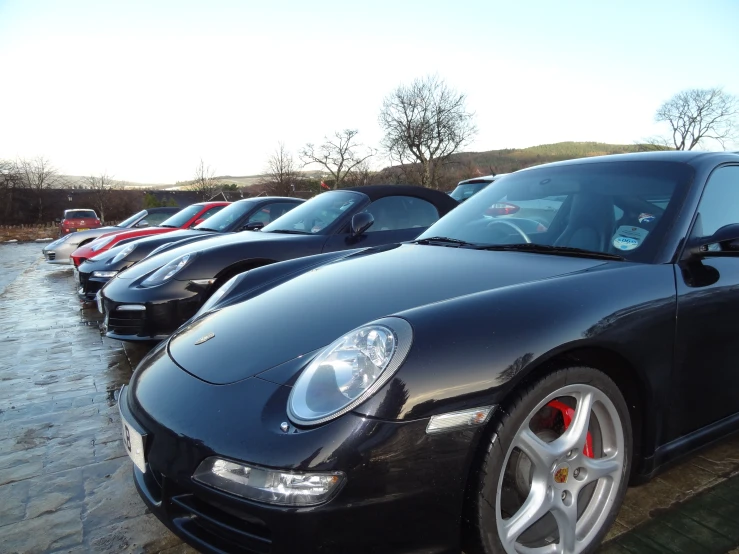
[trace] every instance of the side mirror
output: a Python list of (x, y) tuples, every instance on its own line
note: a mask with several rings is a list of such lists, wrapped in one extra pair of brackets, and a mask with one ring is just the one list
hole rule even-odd
[(149, 223), (145, 220), (139, 221), (136, 225), (137, 228), (141, 228), (148, 227), (149, 225)]
[(264, 222), (249, 222), (242, 226), (241, 230), (247, 231), (253, 231), (258, 230), (264, 227)]
[(353, 216), (351, 220), (351, 233), (352, 237), (356, 237), (362, 234), (370, 227), (374, 224), (374, 218), (372, 214), (367, 212), (361, 212)]
[[(686, 249), (687, 258), (691, 258), (702, 257), (708, 254), (714, 256), (735, 255), (739, 254), (739, 224), (730, 224), (719, 228), (711, 237), (701, 237), (693, 241)], [(719, 245), (720, 249), (713, 250), (709, 247), (715, 244)]]

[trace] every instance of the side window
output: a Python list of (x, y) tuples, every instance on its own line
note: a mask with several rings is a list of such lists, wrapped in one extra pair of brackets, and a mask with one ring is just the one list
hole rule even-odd
[(393, 230), (428, 227), (439, 219), (438, 211), (434, 205), (420, 198), (400, 196), (392, 196), (379, 199), (371, 204), (365, 211), (373, 215), (375, 222), (367, 231), (368, 233)]
[(169, 218), (173, 214), (165, 213), (150, 213), (143, 219), (151, 226), (157, 226), (165, 220)]
[(708, 180), (698, 207), (698, 213), (691, 237), (710, 237), (720, 228), (726, 225), (739, 223), (739, 166), (725, 166), (714, 171)]
[(298, 205), (297, 203), (287, 202), (278, 202), (276, 203), (268, 204), (251, 216), (248, 221), (249, 223), (258, 222), (263, 222), (265, 225), (274, 221)]

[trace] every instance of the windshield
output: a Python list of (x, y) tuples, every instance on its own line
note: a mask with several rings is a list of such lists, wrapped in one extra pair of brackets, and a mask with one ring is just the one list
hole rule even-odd
[(203, 209), (203, 206), (199, 205), (191, 205), (181, 210), (160, 224), (161, 227), (175, 227), (179, 228), (182, 227), (191, 219)]
[(233, 226), (246, 214), (254, 208), (255, 202), (246, 200), (232, 203), (212, 216), (202, 223), (196, 226), (195, 229), (211, 230), (221, 232), (231, 231)]
[(501, 178), (441, 219), (420, 236), (418, 240), (442, 237), (482, 247), (528, 243), (539, 245), (580, 249), (606, 254), (617, 254), (631, 261), (651, 261), (661, 240), (678, 210), (693, 176), (693, 169), (686, 165), (670, 162), (609, 162), (545, 167), (522, 171)]
[(262, 232), (293, 232), (303, 234), (319, 234), (325, 230), (344, 213), (363, 202), (367, 198), (363, 194), (347, 191), (333, 191), (321, 194), (298, 206), (263, 228)]
[(97, 218), (95, 212), (91, 210), (67, 210), (65, 213), (65, 218), (68, 219), (93, 218), (93, 219)]
[(480, 191), (488, 185), (491, 181), (484, 181), (482, 182), (478, 182), (458, 185), (450, 195), (453, 198), (459, 202), (462, 202), (469, 198)]
[(118, 224), (118, 227), (126, 228), (130, 227), (143, 217), (147, 215), (148, 212), (146, 210), (142, 210), (129, 218)]

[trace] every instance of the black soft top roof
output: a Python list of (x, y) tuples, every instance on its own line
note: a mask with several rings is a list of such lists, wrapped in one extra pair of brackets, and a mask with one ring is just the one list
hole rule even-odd
[(337, 190), (353, 191), (362, 193), (369, 197), (372, 201), (388, 196), (407, 196), (419, 198), (427, 201), (435, 205), (439, 211), (439, 215), (444, 215), (455, 207), (459, 205), (457, 201), (444, 192), (419, 186), (403, 185), (370, 185), (368, 186), (353, 187)]

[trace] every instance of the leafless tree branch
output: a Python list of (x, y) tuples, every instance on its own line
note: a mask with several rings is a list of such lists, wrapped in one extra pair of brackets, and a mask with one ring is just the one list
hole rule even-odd
[(268, 193), (272, 195), (283, 196), (293, 196), (298, 175), (293, 156), (286, 148), (283, 142), (279, 142), (278, 146), (274, 153), (269, 157), (267, 165), (267, 180), (264, 184)]
[(341, 188), (345, 178), (350, 172), (376, 154), (375, 150), (353, 142), (359, 131), (352, 129), (334, 132), (332, 137), (324, 137), (324, 143), (319, 146), (309, 143), (300, 150), (299, 156), (304, 166), (314, 164), (320, 165), (330, 173), (334, 182), (334, 189)]
[(420, 164), (420, 185), (438, 189), (437, 168), (448, 162), (449, 157), (470, 141), (477, 131), (473, 121), (474, 114), (466, 109), (466, 95), (456, 92), (437, 76), (428, 76), (413, 81), (409, 86), (402, 85), (385, 98), (379, 118), (380, 125), (384, 133), (383, 146), (391, 162), (401, 165), (412, 164)]
[(655, 121), (659, 123), (667, 123), (670, 127), (672, 134), (672, 141), (676, 150), (691, 150), (708, 140), (713, 140), (717, 142), (725, 149), (726, 143), (736, 138), (736, 130), (737, 126), (736, 117), (739, 112), (737, 105), (737, 97), (724, 92), (721, 88), (712, 88), (708, 89), (691, 89), (680, 92), (664, 103), (658, 110), (655, 116)]

